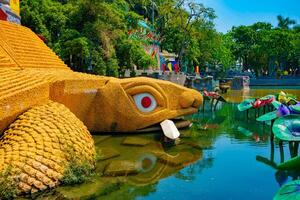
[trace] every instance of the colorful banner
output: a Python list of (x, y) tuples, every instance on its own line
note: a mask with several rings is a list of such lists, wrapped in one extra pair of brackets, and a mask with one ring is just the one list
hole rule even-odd
[(17, 15), (20, 16), (20, 4), (19, 0), (10, 0), (10, 7), (12, 12)]
[(163, 72), (168, 71), (172, 72), (173, 71), (177, 73), (180, 71), (179, 65), (177, 61), (170, 61), (166, 60), (164, 56), (161, 55), (159, 56), (160, 60), (160, 68)]
[(167, 66), (170, 72), (172, 72), (172, 64), (170, 63), (168, 63)]
[(196, 66), (195, 69), (195, 73), (199, 74), (200, 70), (199, 72), (199, 66)]

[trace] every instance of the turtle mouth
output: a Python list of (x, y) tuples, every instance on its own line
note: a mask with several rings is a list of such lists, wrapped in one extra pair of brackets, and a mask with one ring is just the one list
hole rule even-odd
[[(180, 118), (169, 119), (172, 120), (174, 122), (175, 126), (179, 129), (183, 129), (189, 127), (192, 123), (191, 121), (183, 119), (181, 116)], [(140, 133), (149, 132), (153, 132), (162, 131), (162, 129), (160, 125), (160, 123), (155, 123), (157, 124), (154, 124), (144, 128), (136, 130), (136, 132)]]

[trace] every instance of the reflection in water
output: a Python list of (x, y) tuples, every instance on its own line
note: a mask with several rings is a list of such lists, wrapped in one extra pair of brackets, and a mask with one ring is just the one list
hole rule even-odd
[[(218, 116), (221, 112), (226, 116), (225, 120), (222, 120), (220, 127), (222, 131), (223, 127), (227, 134), (236, 139), (240, 142), (246, 139), (247, 140), (251, 139), (258, 143), (265, 145), (270, 145), (270, 154), (269, 158), (257, 155), (256, 158), (257, 161), (271, 167), (274, 171), (274, 178), (278, 185), (280, 187), (287, 183), (291, 180), (296, 180), (300, 179), (300, 170), (277, 170), (277, 164), (275, 159), (279, 157), (279, 163), (283, 163), (285, 161), (298, 155), (299, 147), (299, 142), (291, 142), (283, 143), (283, 141), (273, 140), (271, 136), (270, 138), (271, 132), (270, 126), (265, 123), (261, 123), (254, 121), (256, 120), (247, 119), (245, 115), (241, 113), (234, 112), (233, 104), (222, 108), (222, 110), (218, 112)], [(235, 94), (231, 99), (232, 101), (239, 102), (246, 98), (252, 97), (252, 95), (261, 96), (268, 94), (265, 90), (251, 92), (247, 90), (242, 98)], [(208, 115), (202, 117), (207, 117), (208, 121), (217, 117), (215, 116), (208, 117)], [(207, 123), (205, 120), (201, 119), (203, 124)], [(299, 93), (299, 89), (296, 93)], [(236, 129), (237, 131), (233, 130)]]
[[(300, 173), (299, 171), (291, 170), (277, 170), (277, 165), (274, 158), (275, 150), (275, 145), (274, 140), (270, 140), (270, 144), (271, 149), (270, 152), (270, 157), (269, 159), (258, 155), (256, 156), (256, 160), (262, 163), (271, 167), (275, 170), (276, 170), (275, 174), (275, 178), (279, 186), (281, 186), (288, 182), (289, 178), (289, 176), (292, 180), (296, 180), (300, 178)], [(284, 149), (284, 146), (282, 141), (279, 141), (278, 143), (279, 149), (280, 163), (282, 163), (286, 160), (284, 159), (285, 155), (284, 150), (289, 150), (292, 158), (292, 154), (293, 156), (297, 156), (298, 152), (298, 148), (297, 151), (295, 150), (296, 146), (289, 144), (289, 149)], [(296, 155), (294, 154), (296, 151)]]
[[(212, 158), (207, 158), (201, 162), (203, 154), (202, 149), (212, 145), (211, 137), (208, 141), (201, 140), (199, 143), (197, 137), (205, 138), (206, 133), (194, 137), (192, 130), (184, 130), (182, 133), (181, 143), (179, 145), (167, 148), (164, 148), (161, 143), (160, 134), (131, 135), (101, 136), (94, 136), (97, 151), (100, 156), (96, 166), (97, 175), (92, 183), (88, 183), (72, 187), (61, 187), (57, 189), (58, 193), (63, 194), (65, 198), (100, 197), (112, 198), (116, 197), (116, 193), (124, 195), (132, 198), (136, 195), (147, 195), (154, 190), (159, 180), (172, 175), (178, 178), (189, 180), (193, 179), (193, 175), (200, 172), (207, 165), (212, 165)], [(185, 167), (189, 169), (187, 173), (178, 172)], [(112, 188), (106, 189), (109, 184)], [(191, 165), (192, 162), (196, 164)], [(131, 192), (127, 193), (129, 189)], [(118, 186), (112, 186), (116, 184)]]
[(204, 169), (210, 168), (213, 164), (213, 159), (212, 155), (208, 155), (203, 158), (195, 163), (192, 164), (187, 167), (185, 168), (187, 169), (177, 172), (174, 176), (177, 178), (186, 181), (191, 181), (196, 179), (196, 175), (199, 174), (201, 174)]
[(281, 91), (283, 91), (287, 93), (292, 94), (298, 97), (300, 97), (300, 90), (298, 89), (254, 89), (256, 90), (249, 89), (251, 90), (248, 89), (244, 90), (231, 90), (225, 94), (227, 96), (224, 96), (227, 101), (234, 103), (239, 103), (248, 98), (255, 97), (253, 98), (258, 98), (271, 94), (277, 94)]
[[(239, 112), (234, 104), (227, 103), (223, 104), (219, 103), (216, 111), (212, 112), (208, 108), (188, 118), (193, 122), (193, 126), (186, 130), (181, 130), (181, 141), (179, 145), (165, 148), (161, 143), (161, 133), (134, 135), (94, 136), (96, 149), (100, 157), (97, 163), (96, 174), (92, 182), (69, 187), (60, 187), (50, 193), (51, 199), (80, 199), (148, 199), (171, 199), (175, 197), (179, 199), (221, 199), (225, 196), (231, 199), (271, 199), (282, 184), (299, 177), (299, 172), (291, 171), (277, 171), (276, 165), (290, 158), (290, 147), (294, 155), (299, 151), (294, 144), (289, 145), (270, 138), (271, 130), (270, 126), (256, 121), (252, 118), (247, 119), (245, 113)], [(271, 92), (262, 93), (257, 92), (258, 96), (263, 96)], [(249, 95), (254, 94), (250, 90)]]
[[(194, 126), (187, 130), (181, 130), (180, 144), (172, 147), (164, 147), (161, 142), (161, 133), (150, 134), (132, 135), (98, 136), (94, 136), (96, 150), (100, 156), (96, 168), (97, 175), (92, 183), (88, 183), (72, 187), (61, 187), (57, 189), (57, 192), (67, 198), (98, 197), (115, 198), (117, 194), (130, 199), (134, 198), (142, 193), (147, 196), (154, 191), (157, 185), (160, 180), (170, 176), (174, 176), (178, 179), (188, 181), (195, 180), (197, 174), (201, 174), (204, 169), (210, 168), (213, 164), (214, 157), (208, 153), (203, 156), (203, 150), (211, 149), (215, 140), (219, 133), (217, 131), (225, 120), (225, 116), (221, 116), (210, 113), (211, 117), (207, 117), (207, 112), (203, 113), (199, 112), (199, 115), (190, 116), (192, 120), (195, 121)], [(107, 189), (106, 186), (118, 184)], [(205, 118), (199, 117), (201, 114)]]

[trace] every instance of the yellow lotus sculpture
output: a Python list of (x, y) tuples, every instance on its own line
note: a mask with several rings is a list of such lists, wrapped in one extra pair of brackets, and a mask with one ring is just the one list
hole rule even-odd
[(53, 187), (59, 184), (69, 160), (70, 152), (81, 162), (88, 161), (92, 166), (95, 153), (93, 141), (89, 131), (96, 132), (128, 132), (141, 131), (166, 119), (171, 119), (180, 116), (195, 113), (202, 102), (202, 96), (196, 91), (169, 82), (146, 78), (119, 79), (73, 72), (28, 28), (18, 25), (0, 21), (0, 133), (4, 135), (0, 141), (0, 171), (10, 166), (12, 167), (12, 176), (19, 176), (19, 192), (33, 192)]

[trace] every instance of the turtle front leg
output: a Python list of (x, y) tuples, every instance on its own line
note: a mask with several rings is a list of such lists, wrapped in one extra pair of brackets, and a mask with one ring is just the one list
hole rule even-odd
[(22, 193), (34, 192), (43, 190), (57, 186), (62, 180), (66, 168), (70, 163), (70, 161), (75, 159), (78, 164), (85, 162), (94, 167), (95, 149), (93, 139), (86, 127), (70, 110), (63, 105), (55, 102), (50, 102), (44, 105), (35, 107), (20, 115), (15, 122), (11, 124), (5, 132), (0, 142), (0, 172), (11, 167), (11, 176), (17, 178), (18, 191)]

